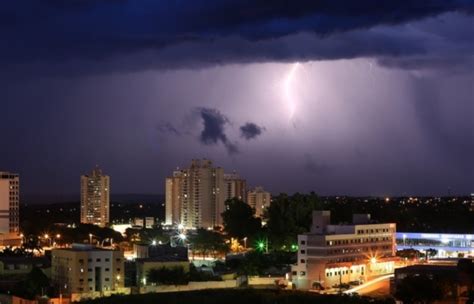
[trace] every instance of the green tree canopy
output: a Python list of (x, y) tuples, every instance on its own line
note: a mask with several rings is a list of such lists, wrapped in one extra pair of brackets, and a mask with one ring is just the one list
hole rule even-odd
[(201, 228), (197, 230), (195, 234), (190, 235), (189, 238), (190, 247), (194, 254), (199, 254), (205, 257), (209, 254), (213, 256), (220, 253), (226, 253), (229, 251), (229, 247), (226, 243), (223, 235), (217, 232), (204, 229)]
[(260, 231), (261, 227), (261, 222), (260, 218), (255, 218), (255, 210), (250, 207), (249, 205), (242, 201), (235, 198), (227, 201), (226, 204), (226, 211), (222, 213), (223, 220), (224, 224), (224, 231), (230, 236), (239, 239), (248, 238), (252, 238)]

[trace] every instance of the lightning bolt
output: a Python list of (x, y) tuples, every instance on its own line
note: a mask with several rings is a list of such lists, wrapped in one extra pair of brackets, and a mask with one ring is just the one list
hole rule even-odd
[(284, 83), (284, 96), (286, 103), (289, 115), (289, 117), (290, 121), (293, 117), (295, 113), (296, 109), (296, 104), (295, 99), (292, 93), (292, 85), (294, 81), (295, 74), (299, 66), (299, 63), (295, 63), (291, 66), (290, 70), (286, 76)]

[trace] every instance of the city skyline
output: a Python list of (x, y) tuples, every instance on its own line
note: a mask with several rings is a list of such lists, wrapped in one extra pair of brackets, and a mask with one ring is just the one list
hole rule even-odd
[[(130, 1), (116, 2), (93, 1), (60, 3), (56, 1), (38, 2), (25, 0), (6, 3), (0, 8), (0, 32), (4, 38), (0, 43), (1, 81), (5, 84), (0, 94), (3, 115), (0, 121), (0, 135), (9, 148), (0, 150), (0, 169), (21, 174), (23, 194), (76, 194), (78, 175), (99, 163), (112, 176), (117, 193), (164, 193), (161, 182), (175, 167), (194, 158), (209, 158), (220, 166), (238, 171), (252, 185), (262, 185), (272, 193), (315, 192), (322, 195), (465, 195), (474, 192), (474, 123), (473, 80), (473, 7), (470, 1), (387, 1), (382, 7), (373, 1), (304, 1), (292, 6), (276, 0), (270, 8), (263, 2), (222, 1), (215, 3), (204, 1), (182, 7), (169, 2), (144, 1), (139, 7)], [(23, 4), (32, 5), (38, 14), (29, 15)]]

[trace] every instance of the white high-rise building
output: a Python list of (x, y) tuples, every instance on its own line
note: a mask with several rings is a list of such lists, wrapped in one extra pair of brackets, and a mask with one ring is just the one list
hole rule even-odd
[(187, 228), (197, 228), (202, 227), (206, 228), (223, 225), (221, 214), (225, 211), (225, 201), (233, 196), (241, 199), (244, 193), (245, 183), (238, 175), (234, 173), (229, 175), (224, 174), (223, 168), (213, 166), (211, 161), (206, 159), (194, 159), (189, 168), (174, 171), (172, 176), (166, 179), (166, 225), (181, 224)]
[(90, 175), (85, 175), (81, 176), (81, 223), (97, 225), (103, 227), (109, 223), (109, 217), (110, 209), (109, 205), (110, 197), (110, 180), (109, 176), (103, 174), (97, 166), (91, 173)]
[(0, 234), (19, 233), (19, 187), (20, 189), (19, 180), (19, 175), (15, 173), (5, 172), (0, 172)]
[(270, 193), (265, 191), (262, 187), (257, 187), (247, 193), (247, 202), (255, 211), (255, 215), (256, 217), (260, 217), (264, 214), (264, 210), (270, 206), (271, 200), (271, 195)]
[(224, 174), (224, 184), (225, 182), (224, 192), (225, 200), (236, 198), (245, 201), (246, 199), (246, 180), (241, 178), (235, 171), (232, 173), (228, 174)]

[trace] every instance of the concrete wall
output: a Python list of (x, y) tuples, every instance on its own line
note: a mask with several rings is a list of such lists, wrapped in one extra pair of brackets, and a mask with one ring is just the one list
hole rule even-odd
[(230, 280), (226, 281), (218, 281), (196, 282), (191, 282), (187, 285), (165, 285), (140, 287), (140, 293), (144, 293), (157, 292), (155, 293), (164, 292), (169, 292), (188, 291), (208, 289), (236, 288), (237, 284), (236, 280)]

